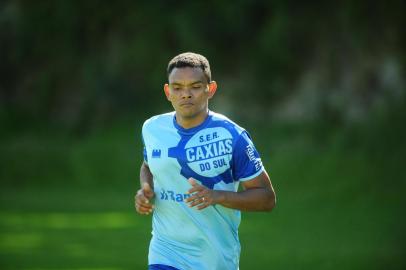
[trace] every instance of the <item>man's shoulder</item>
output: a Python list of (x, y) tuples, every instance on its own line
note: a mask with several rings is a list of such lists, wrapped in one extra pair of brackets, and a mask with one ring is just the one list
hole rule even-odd
[(220, 122), (223, 127), (228, 128), (235, 129), (239, 134), (245, 131), (246, 130), (228, 117), (222, 114), (211, 111), (210, 113), (214, 122)]
[(174, 117), (175, 112), (167, 112), (169, 113), (165, 113), (153, 116), (148, 119), (144, 122), (143, 127), (144, 128), (155, 125), (163, 125), (172, 124), (173, 120), (173, 115)]

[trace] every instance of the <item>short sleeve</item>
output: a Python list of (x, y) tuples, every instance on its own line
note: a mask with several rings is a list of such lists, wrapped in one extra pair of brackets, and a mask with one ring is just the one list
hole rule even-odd
[(261, 159), (249, 135), (245, 130), (239, 136), (237, 140), (236, 144), (233, 150), (232, 160), (233, 168), (232, 167), (234, 180), (241, 181), (245, 181), (253, 179), (257, 176), (263, 171), (263, 167)]

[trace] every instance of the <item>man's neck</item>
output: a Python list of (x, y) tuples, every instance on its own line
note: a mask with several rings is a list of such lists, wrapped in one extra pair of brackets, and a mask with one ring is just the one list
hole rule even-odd
[(177, 113), (176, 116), (176, 121), (182, 128), (187, 129), (189, 129), (198, 126), (205, 121), (208, 116), (208, 110), (205, 112), (193, 117), (188, 118), (182, 117), (180, 117)]

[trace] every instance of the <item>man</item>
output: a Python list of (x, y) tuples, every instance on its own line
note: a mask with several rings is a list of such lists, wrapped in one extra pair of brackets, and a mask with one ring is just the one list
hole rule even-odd
[[(211, 270), (238, 269), (240, 250), (238, 235), (238, 228), (240, 221), (240, 211), (271, 211), (275, 205), (275, 194), (268, 175), (263, 167), (261, 160), (247, 132), (242, 128), (224, 116), (208, 110), (208, 100), (214, 96), (217, 88), (216, 82), (211, 80), (210, 64), (204, 56), (193, 53), (184, 53), (175, 57), (170, 61), (167, 69), (168, 83), (164, 85), (164, 93), (176, 111), (149, 118), (143, 125), (142, 134), (144, 145), (144, 161), (141, 166), (140, 177), (141, 188), (135, 196), (135, 208), (141, 214), (149, 214), (153, 212), (153, 228), (149, 251), (149, 269), (206, 269)], [(243, 191), (238, 191), (239, 182), (243, 187)]]

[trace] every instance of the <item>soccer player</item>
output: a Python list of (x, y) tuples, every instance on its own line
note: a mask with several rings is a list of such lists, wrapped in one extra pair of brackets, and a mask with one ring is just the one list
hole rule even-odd
[[(167, 98), (172, 104), (175, 111), (155, 116), (145, 121), (142, 130), (142, 135), (144, 146), (144, 160), (141, 166), (140, 175), (141, 187), (135, 197), (135, 206), (138, 213), (143, 214), (153, 213), (152, 224), (153, 229), (149, 250), (149, 269), (212, 270), (239, 269), (240, 245), (238, 235), (238, 228), (241, 216), (240, 211), (271, 211), (275, 205), (275, 193), (268, 175), (264, 168), (258, 153), (247, 131), (226, 117), (208, 109), (208, 102), (215, 94), (217, 87), (216, 82), (211, 80), (211, 73), (208, 60), (204, 56), (193, 53), (184, 53), (174, 57), (169, 63), (167, 69), (168, 83), (164, 85), (164, 91)], [(240, 182), (244, 190), (237, 191)]]

